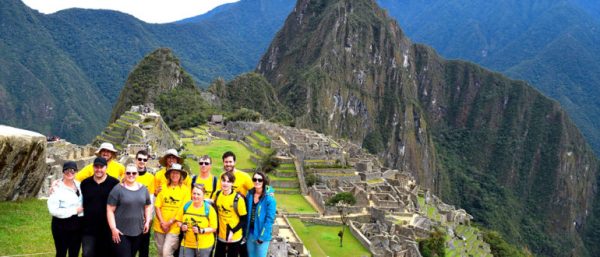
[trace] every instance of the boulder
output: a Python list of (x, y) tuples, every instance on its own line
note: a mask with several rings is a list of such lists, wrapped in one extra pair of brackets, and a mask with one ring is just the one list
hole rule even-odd
[(12, 200), (23, 199), (29, 197), (35, 197), (40, 189), (46, 174), (46, 137), (41, 134), (8, 126), (0, 125), (0, 201), (5, 200)]

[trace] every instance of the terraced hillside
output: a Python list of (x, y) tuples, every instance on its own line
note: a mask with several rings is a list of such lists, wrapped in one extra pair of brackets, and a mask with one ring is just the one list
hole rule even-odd
[(113, 144), (117, 150), (121, 151), (125, 150), (128, 145), (133, 144), (140, 144), (149, 145), (153, 152), (161, 153), (170, 148), (178, 148), (180, 144), (178, 139), (171, 131), (158, 113), (144, 113), (133, 111), (127, 111), (114, 122), (110, 124), (103, 130), (101, 134), (97, 136), (93, 142), (93, 145), (99, 145), (103, 142), (109, 142)]

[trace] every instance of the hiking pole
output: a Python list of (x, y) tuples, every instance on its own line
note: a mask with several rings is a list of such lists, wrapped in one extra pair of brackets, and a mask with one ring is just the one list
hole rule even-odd
[(198, 232), (198, 233), (191, 231), (194, 233), (196, 244), (196, 250), (195, 254), (197, 254), (199, 251), (199, 247), (198, 234), (200, 231), (200, 227), (199, 229), (198, 222), (193, 218), (191, 218), (192, 222), (193, 222), (192, 225), (194, 228), (195, 226)]
[[(184, 244), (187, 231), (187, 228), (186, 231), (180, 231), (180, 234), (183, 234), (183, 239), (181, 241), (180, 245), (180, 249), (182, 249), (181, 252), (182, 250), (182, 255), (185, 257), (185, 246)], [(187, 223), (184, 223), (184, 225), (188, 226)]]

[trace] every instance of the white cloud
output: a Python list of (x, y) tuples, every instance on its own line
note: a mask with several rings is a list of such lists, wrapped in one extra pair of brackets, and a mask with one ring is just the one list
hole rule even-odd
[(130, 14), (141, 20), (151, 23), (164, 23), (171, 22), (199, 15), (204, 13), (218, 6), (226, 3), (237, 2), (238, 0), (139, 0), (21, 0), (31, 8), (47, 14), (56, 12), (60, 10), (75, 7), (93, 9), (104, 9), (115, 10)]

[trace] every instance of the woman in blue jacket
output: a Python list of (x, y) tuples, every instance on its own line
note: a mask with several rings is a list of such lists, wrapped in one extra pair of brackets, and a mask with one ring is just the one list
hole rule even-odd
[(272, 237), (272, 226), (276, 217), (276, 202), (273, 188), (268, 186), (268, 179), (264, 173), (260, 171), (258, 171), (253, 174), (252, 179), (254, 188), (248, 191), (246, 198), (248, 217), (247, 228), (245, 232), (246, 236), (248, 253), (249, 257), (263, 257), (267, 256), (269, 244)]

